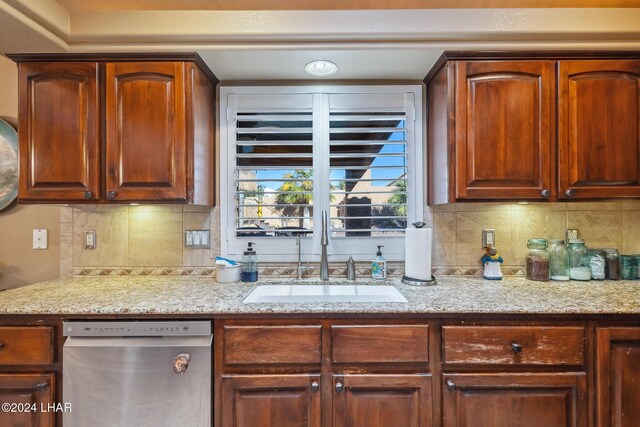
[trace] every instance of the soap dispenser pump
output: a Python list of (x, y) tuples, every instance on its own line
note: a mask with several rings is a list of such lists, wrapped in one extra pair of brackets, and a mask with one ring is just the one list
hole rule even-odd
[(385, 246), (382, 245), (378, 245), (378, 251), (376, 252), (376, 256), (372, 261), (372, 278), (378, 280), (382, 280), (386, 279), (386, 273), (387, 275), (386, 266), (386, 261), (382, 254), (381, 248)]
[(241, 278), (242, 282), (256, 282), (258, 279), (258, 275), (257, 254), (252, 246), (256, 244), (252, 242), (248, 242), (247, 249), (244, 253), (242, 259), (241, 274)]

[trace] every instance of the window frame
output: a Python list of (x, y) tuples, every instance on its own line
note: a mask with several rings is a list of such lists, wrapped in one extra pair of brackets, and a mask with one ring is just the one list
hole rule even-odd
[[(313, 127), (314, 200), (323, 200), (329, 210), (330, 183), (329, 178), (329, 95), (372, 96), (390, 94), (405, 94), (408, 100), (413, 99), (413, 103), (407, 101), (407, 128), (412, 137), (407, 136), (406, 153), (407, 177), (407, 225), (424, 219), (424, 142), (423, 119), (423, 85), (411, 85), (319, 85), (297, 86), (220, 86), (219, 97), (219, 134), (218, 155), (219, 163), (221, 256), (239, 260), (248, 241), (255, 242), (259, 260), (267, 262), (287, 262), (298, 261), (298, 251), (294, 238), (274, 237), (252, 237), (236, 236), (235, 225), (235, 171), (236, 167), (235, 130), (235, 108), (233, 96), (264, 98), (264, 96), (273, 97), (274, 103), (273, 108), (278, 109), (278, 104), (286, 105), (286, 97), (290, 95), (311, 95)], [(328, 249), (329, 261), (346, 261), (350, 255), (359, 262), (374, 258), (377, 245), (384, 245), (383, 253), (386, 259), (393, 261), (404, 260), (404, 236), (367, 236), (331, 237)], [(320, 227), (314, 227), (312, 235), (301, 237), (302, 261), (317, 262), (320, 257)], [(321, 209), (313, 209), (313, 224), (321, 224)], [(326, 180), (318, 181), (318, 176), (326, 176)], [(327, 122), (327, 126), (316, 125)]]

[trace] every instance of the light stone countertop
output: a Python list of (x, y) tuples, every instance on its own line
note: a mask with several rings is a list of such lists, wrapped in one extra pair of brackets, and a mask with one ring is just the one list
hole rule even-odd
[[(589, 314), (640, 313), (640, 281), (533, 282), (520, 278), (506, 278), (501, 281), (488, 281), (478, 278), (452, 276), (438, 277), (438, 286), (416, 287), (403, 285), (396, 281), (398, 290), (407, 298), (408, 303), (275, 303), (243, 304), (243, 300), (256, 285), (243, 283), (221, 284), (210, 278), (175, 276), (129, 276), (125, 277), (82, 277), (54, 280), (0, 292), (0, 314), (125, 314), (129, 315), (160, 314), (170, 315), (193, 314), (222, 315), (250, 314), (265, 315), (271, 314), (386, 313), (420, 313), (425, 314), (460, 313), (508, 313)], [(266, 278), (264, 285), (273, 281)]]

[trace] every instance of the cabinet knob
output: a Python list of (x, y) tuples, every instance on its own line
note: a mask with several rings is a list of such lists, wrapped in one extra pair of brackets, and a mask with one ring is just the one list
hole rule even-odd
[(35, 386), (36, 390), (44, 390), (48, 388), (49, 386), (49, 384), (45, 382), (41, 383), (40, 383)]
[(456, 390), (456, 386), (454, 382), (450, 379), (449, 378), (446, 382), (446, 384), (447, 390), (451, 391), (455, 391)]
[(343, 392), (344, 390), (344, 386), (341, 382), (337, 382), (335, 386), (336, 393), (337, 392)]
[(318, 382), (317, 381), (313, 381), (311, 385), (311, 388), (312, 392), (316, 392), (319, 391), (320, 387)]
[(0, 342), (0, 350), (4, 347), (4, 343)]
[(514, 353), (519, 353), (522, 351), (522, 347), (520, 344), (513, 342), (512, 344), (511, 342), (511, 347)]
[(84, 198), (86, 199), (90, 199), (93, 198), (93, 192), (89, 191), (86, 191), (84, 194)]
[(573, 197), (575, 195), (575, 191), (573, 189), (569, 189), (565, 191), (565, 195), (568, 197)]
[(541, 192), (541, 196), (545, 198), (548, 198), (550, 195), (550, 190), (548, 189), (543, 189)]
[(111, 191), (107, 192), (107, 198), (111, 200), (115, 199), (116, 195), (116, 192), (114, 191)]

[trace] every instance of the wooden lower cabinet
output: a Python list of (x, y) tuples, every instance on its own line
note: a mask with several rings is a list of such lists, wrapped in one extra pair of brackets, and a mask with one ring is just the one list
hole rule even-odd
[(463, 374), (443, 374), (443, 407), (444, 427), (542, 427), (584, 427), (588, 426), (587, 381), (585, 373), (467, 373)]
[(385, 427), (390, 426), (423, 427), (431, 426), (432, 422), (431, 407), (431, 375), (424, 374), (402, 375), (352, 374), (348, 375), (334, 375), (333, 384), (333, 427)]
[(56, 417), (54, 396), (55, 384), (55, 374), (32, 374), (9, 373), (0, 375), (0, 402), (3, 406), (0, 412), (0, 426), (15, 427), (54, 427)]
[(596, 409), (597, 427), (634, 427), (640, 425), (640, 327), (629, 327), (627, 328), (598, 328), (596, 333), (597, 341), (596, 380)]
[(320, 375), (296, 374), (271, 374), (269, 375), (230, 375), (222, 377), (222, 400), (221, 404), (222, 420), (222, 425), (226, 427), (320, 427), (321, 420), (320, 415), (321, 396), (320, 389)]

